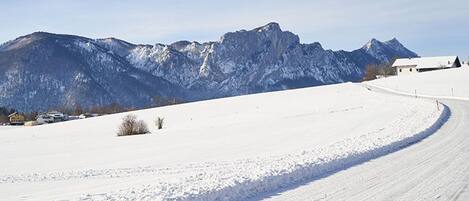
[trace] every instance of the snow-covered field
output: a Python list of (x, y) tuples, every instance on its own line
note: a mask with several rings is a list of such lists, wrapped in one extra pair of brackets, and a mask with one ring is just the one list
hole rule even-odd
[[(439, 111), (434, 102), (371, 92), (358, 84), (347, 83), (334, 85), (220, 99), (131, 112), (149, 124), (152, 134), (116, 138), (116, 130), (125, 113), (47, 125), (6, 130), (0, 130), (0, 200), (162, 200), (167, 199), (218, 200), (238, 200), (274, 190), (364, 161), (382, 155), (425, 137), (440, 125), (445, 116), (441, 106)], [(153, 122), (157, 116), (165, 117), (165, 128), (157, 131)]]
[(8, 130), (13, 128), (10, 126), (0, 126), (0, 131), (4, 130)]
[(18, 128), (22, 128), (19, 126), (1, 126), (0, 124), (0, 131), (5, 130), (13, 129)]
[(426, 72), (417, 74), (413, 74), (389, 77), (389, 78), (375, 80), (370, 82), (371, 84), (403, 92), (420, 95), (438, 96), (443, 97), (469, 98), (469, 67), (465, 65), (464, 67), (459, 68)]
[[(294, 186), (258, 196), (255, 200), (289, 200), (293, 201), (322, 200), (374, 200), (378, 201), (397, 200), (469, 200), (469, 164), (468, 139), (469, 121), (469, 67), (465, 67), (456, 69), (435, 71), (411, 75), (399, 76), (367, 82), (363, 84), (374, 91), (388, 94), (395, 93), (399, 95), (405, 94), (413, 96), (414, 88), (418, 90), (418, 95), (429, 99), (438, 100), (448, 105), (451, 111), (451, 115), (447, 122), (432, 135), (418, 143), (406, 148), (365, 163), (354, 166), (346, 170), (338, 172), (322, 179), (313, 179)], [(454, 88), (454, 96), (448, 93), (449, 88)]]

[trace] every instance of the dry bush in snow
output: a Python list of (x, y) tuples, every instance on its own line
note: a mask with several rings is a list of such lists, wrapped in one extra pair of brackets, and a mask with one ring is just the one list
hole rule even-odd
[(117, 135), (119, 136), (123, 136), (134, 135), (150, 133), (149, 132), (148, 128), (146, 124), (143, 120), (137, 120), (136, 116), (132, 114), (128, 114), (130, 115), (126, 115), (123, 119), (123, 121), (120, 126)]

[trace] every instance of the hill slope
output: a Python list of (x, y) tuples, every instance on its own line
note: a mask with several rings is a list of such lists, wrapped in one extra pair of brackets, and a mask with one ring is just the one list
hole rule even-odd
[(418, 95), (440, 96), (444, 97), (469, 99), (469, 87), (467, 83), (469, 79), (469, 66), (464, 66), (460, 68), (432, 71), (416, 74), (389, 77), (385, 79), (379, 79), (369, 82), (370, 83), (379, 86), (403, 92), (414, 94), (416, 91)]
[[(430, 127), (437, 121), (442, 111), (438, 111), (433, 102), (427, 102), (420, 99), (399, 97), (374, 93), (356, 84), (343, 84), (234, 97), (163, 107), (132, 112), (149, 125), (152, 134), (123, 137), (116, 137), (117, 127), (125, 113), (39, 126), (4, 130), (0, 134), (0, 159), (2, 166), (0, 173), (0, 199), (7, 200), (31, 199), (38, 200), (156, 200), (181, 199), (204, 200), (240, 200), (296, 182), (342, 168), (411, 143), (429, 133), (416, 134)], [(165, 128), (157, 131), (153, 122), (157, 116), (165, 117)]]
[[(381, 93), (391, 94), (396, 92), (400, 95), (404, 93), (413, 96), (416, 89), (418, 96), (425, 96), (431, 100), (437, 100), (447, 105), (451, 111), (451, 115), (448, 121), (436, 132), (424, 140), (399, 151), (347, 169), (320, 179), (312, 179), (291, 188), (273, 192), (259, 196), (256, 200), (306, 201), (311, 200), (375, 200), (379, 201), (396, 200), (469, 200), (469, 194), (467, 190), (469, 183), (469, 165), (466, 161), (469, 157), (468, 149), (469, 145), (468, 131), (469, 127), (469, 86), (467, 82), (469, 78), (469, 67), (467, 67), (397, 76), (365, 82), (373, 91), (381, 91)], [(454, 95), (450, 92), (452, 87)], [(336, 188), (339, 183), (341, 188)]]

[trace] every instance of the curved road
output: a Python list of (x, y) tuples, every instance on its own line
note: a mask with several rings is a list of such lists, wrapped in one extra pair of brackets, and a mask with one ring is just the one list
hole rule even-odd
[(397, 200), (403, 201), (442, 200), (458, 200), (465, 201), (469, 200), (469, 102), (452, 100), (442, 101), (451, 109), (451, 115), (448, 121), (437, 132), (418, 143), (398, 151), (336, 173), (327, 177), (294, 187), (290, 189), (285, 189), (255, 199), (257, 200), (289, 200), (294, 201), (309, 200), (380, 200), (384, 201)]

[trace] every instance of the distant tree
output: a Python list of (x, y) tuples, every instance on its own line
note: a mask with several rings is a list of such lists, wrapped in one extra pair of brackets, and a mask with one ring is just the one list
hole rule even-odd
[(365, 74), (362, 80), (365, 81), (373, 80), (376, 79), (378, 75), (381, 76), (387, 77), (389, 76), (396, 75), (396, 72), (395, 68), (393, 68), (391, 63), (387, 63), (383, 64), (371, 64), (367, 65), (365, 70)]
[(392, 65), (387, 64), (383, 64), (378, 67), (379, 69), (378, 75), (379, 73), (379, 75), (383, 75), (384, 77), (393, 76), (391, 75), (396, 75), (396, 69), (391, 66)]
[(89, 109), (89, 112), (103, 115), (104, 114), (111, 114), (123, 112), (129, 111), (131, 111), (123, 107), (117, 103), (112, 103), (108, 105), (104, 105), (98, 106), (99, 105), (93, 106)]
[(183, 103), (183, 101), (174, 97), (166, 97), (160, 96), (156, 96), (154, 97), (153, 98), (153, 104), (150, 104), (154, 107), (165, 106), (169, 105), (173, 105)]
[(369, 64), (371, 65), (367, 65), (365, 70), (365, 74), (363, 80), (363, 81), (367, 81), (376, 79), (379, 71), (378, 66), (374, 64)]
[(8, 123), (9, 121), (9, 119), (7, 115), (1, 114), (0, 115), (0, 123)]
[(84, 111), (80, 104), (78, 103), (76, 103), (74, 109), (73, 108), (73, 113), (71, 114), (75, 115), (79, 115), (84, 113)]
[(25, 113), (24, 112), (25, 120), (28, 121), (32, 121), (36, 120), (36, 118), (38, 114), (38, 112), (34, 111), (33, 112)]
[(109, 106), (105, 107), (105, 112), (107, 112), (109, 114), (117, 113), (126, 111), (126, 109), (117, 103), (113, 102), (115, 103), (111, 103)]
[(8, 123), (9, 121), (8, 115), (9, 115), (15, 112), (17, 110), (10, 108), (4, 107), (0, 107), (0, 123)]

